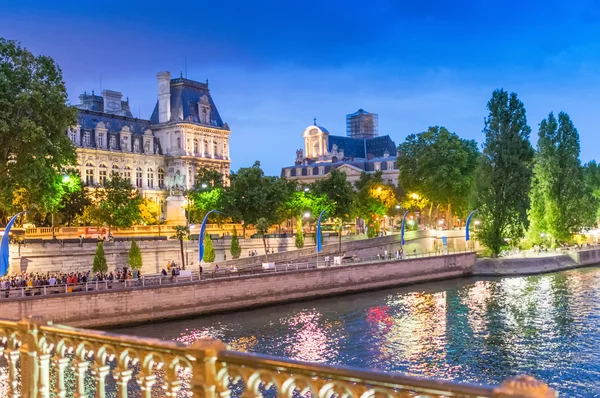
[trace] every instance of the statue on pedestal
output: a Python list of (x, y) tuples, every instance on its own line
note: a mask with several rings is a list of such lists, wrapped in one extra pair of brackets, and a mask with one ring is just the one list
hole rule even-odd
[(185, 175), (181, 174), (179, 170), (177, 170), (172, 177), (168, 178), (166, 182), (166, 187), (168, 191), (169, 189), (170, 196), (182, 196), (185, 189)]

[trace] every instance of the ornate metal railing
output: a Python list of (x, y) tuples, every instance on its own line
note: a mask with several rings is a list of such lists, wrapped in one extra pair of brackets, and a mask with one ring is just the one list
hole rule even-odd
[(146, 397), (171, 397), (186, 396), (212, 398), (237, 396), (248, 397), (262, 396), (295, 397), (370, 397), (515, 397), (556, 397), (555, 392), (546, 385), (528, 376), (523, 376), (508, 381), (497, 387), (477, 386), (405, 376), (396, 374), (305, 363), (267, 356), (231, 351), (219, 340), (201, 340), (191, 345), (59, 326), (30, 319), (19, 322), (0, 320), (1, 353), (6, 359), (6, 368), (2, 372), (5, 379), (0, 385), (7, 387), (0, 395), (13, 398), (54, 397), (74, 396), (79, 398), (115, 396), (125, 398), (131, 395)]

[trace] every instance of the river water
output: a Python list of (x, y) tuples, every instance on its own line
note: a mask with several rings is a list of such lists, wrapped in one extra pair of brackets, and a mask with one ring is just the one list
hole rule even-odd
[(577, 397), (600, 396), (600, 268), (588, 268), (537, 276), (483, 279), (460, 279), (270, 307), (247, 311), (151, 325), (117, 329), (115, 332), (175, 340), (190, 343), (202, 337), (217, 337), (231, 345), (233, 349), (276, 355), (299, 360), (371, 368), (463, 382), (496, 384), (517, 374), (529, 374), (546, 382), (559, 391), (562, 396)]

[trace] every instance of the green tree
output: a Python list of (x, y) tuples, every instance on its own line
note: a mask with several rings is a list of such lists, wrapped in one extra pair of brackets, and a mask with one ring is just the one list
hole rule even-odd
[(429, 219), (434, 204), (446, 207), (446, 215), (449, 226), (453, 225), (452, 212), (464, 213), (468, 204), (469, 193), (471, 189), (473, 174), (477, 164), (479, 152), (475, 141), (462, 139), (444, 127), (433, 126), (423, 133), (409, 135), (398, 149), (399, 154), (397, 161), (399, 172), (399, 184), (406, 193), (415, 193), (426, 198), (430, 201)]
[(124, 228), (130, 227), (140, 220), (140, 211), (139, 206), (142, 201), (137, 190), (133, 188), (129, 179), (122, 177), (116, 173), (113, 173), (104, 185), (104, 187), (96, 190), (100, 200), (96, 202), (100, 210), (100, 216), (103, 223), (109, 227)]
[[(225, 208), (225, 193), (223, 177), (219, 170), (203, 167), (197, 171), (194, 188), (188, 192), (188, 199), (191, 203), (190, 212), (190, 219), (193, 222), (201, 222), (206, 214), (213, 209), (221, 210)], [(209, 217), (209, 222), (222, 222), (230, 218), (230, 216), (220, 213), (212, 213)]]
[(202, 167), (197, 170), (195, 181), (196, 183), (196, 187), (202, 187), (203, 185), (207, 185), (203, 188), (213, 187), (212, 188), (224, 188), (223, 177), (220, 171), (212, 168)]
[(94, 258), (92, 271), (95, 273), (101, 272), (102, 273), (106, 273), (108, 270), (107, 262), (105, 256), (104, 250), (102, 242), (99, 242), (97, 246)]
[(208, 263), (214, 262), (216, 255), (210, 236), (207, 234), (205, 234), (204, 239), (204, 249), (203, 260)]
[(60, 223), (64, 225), (71, 226), (76, 220), (79, 217), (83, 214), (85, 208), (91, 204), (91, 202), (80, 178), (78, 173), (73, 174), (69, 174), (69, 184), (73, 186), (73, 188), (66, 191), (58, 208), (60, 211)]
[(143, 263), (142, 262), (142, 255), (140, 250), (135, 240), (132, 238), (130, 249), (128, 255), (128, 264), (131, 269), (136, 271), (142, 268)]
[(185, 264), (185, 259), (183, 241), (189, 239), (190, 231), (189, 227), (188, 226), (178, 225), (179, 226), (175, 226), (175, 236), (178, 241), (179, 241), (180, 245), (180, 252), (182, 260), (182, 269), (186, 270), (185, 269), (186, 263)]
[(585, 188), (585, 194), (583, 214), (587, 216), (585, 224), (591, 226), (598, 223), (600, 219), (600, 167), (595, 161), (591, 161), (583, 166), (583, 176)]
[(553, 246), (558, 242), (569, 241), (573, 234), (578, 231), (584, 226), (585, 217), (581, 210), (584, 209), (585, 189), (579, 155), (580, 151), (579, 136), (577, 130), (566, 113), (561, 112), (556, 119), (552, 113), (540, 123), (539, 130), (538, 149), (535, 155), (534, 160), (532, 187), (530, 194), (531, 206), (529, 213), (530, 229), (530, 239), (534, 242), (539, 242), (542, 234), (548, 234)]
[(493, 256), (497, 256), (506, 244), (505, 239), (516, 242), (522, 237), (528, 225), (527, 213), (530, 203), (528, 194), (531, 185), (533, 150), (529, 138), (531, 130), (527, 123), (525, 108), (515, 93), (509, 93), (500, 89), (495, 91), (487, 105), (489, 114), (485, 121), (484, 133), (486, 137), (479, 163), (474, 178), (472, 202), (482, 220), (478, 235), (479, 240), (489, 248)]
[(76, 124), (76, 110), (67, 105), (67, 94), (61, 70), (50, 57), (34, 55), (16, 42), (0, 38), (0, 210), (6, 213), (11, 213), (18, 209), (25, 209), (35, 205), (47, 212), (54, 210), (63, 197), (62, 170), (76, 161), (75, 151), (66, 133), (68, 128)]
[(381, 170), (375, 173), (371, 174), (363, 172), (360, 177), (355, 183), (355, 187), (358, 191), (356, 197), (356, 214), (365, 220), (369, 227), (367, 231), (368, 237), (374, 237), (378, 235), (380, 231), (380, 219), (390, 212), (395, 208), (397, 201), (394, 188), (383, 183)]
[(260, 166), (260, 162), (256, 161), (251, 168), (242, 168), (231, 176), (231, 184), (226, 191), (226, 198), (224, 202), (225, 212), (235, 219), (244, 221), (244, 226), (248, 224), (256, 226), (259, 219), (264, 218), (269, 225), (280, 224), (286, 217), (285, 205), (293, 191), (294, 185), (281, 178), (266, 176)]
[(302, 216), (298, 216), (296, 219), (296, 230), (295, 243), (295, 247), (299, 249), (304, 247), (304, 236), (303, 227)]
[(265, 252), (265, 259), (268, 264), (268, 255), (266, 241), (266, 236), (271, 225), (265, 217), (258, 219), (255, 225), (258, 233), (261, 234), (263, 245)]
[(146, 225), (158, 225), (160, 222), (160, 217), (161, 211), (159, 203), (158, 203), (153, 200), (148, 198), (143, 198), (145, 199), (141, 200), (138, 206), (139, 212), (139, 217), (142, 223)]
[(336, 223), (338, 235), (338, 252), (341, 253), (341, 245), (343, 226), (345, 222), (353, 221), (356, 213), (355, 198), (356, 200), (356, 193), (353, 189), (352, 184), (348, 181), (344, 172), (337, 170), (332, 170), (327, 178), (318, 180), (313, 183), (310, 191), (317, 195), (325, 195), (329, 206), (328, 211), (328, 217), (343, 220), (340, 223)]
[(231, 243), (230, 252), (232, 256), (233, 259), (236, 259), (240, 257), (241, 253), (241, 249), (237, 232), (235, 225), (233, 228), (233, 233)]

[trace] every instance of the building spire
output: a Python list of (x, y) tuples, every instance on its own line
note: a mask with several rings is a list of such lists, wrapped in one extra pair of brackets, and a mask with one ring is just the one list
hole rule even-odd
[(314, 117), (313, 120), (315, 126), (317, 126), (316, 120), (317, 121), (316, 117)]

